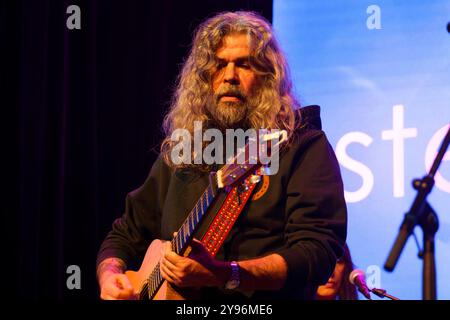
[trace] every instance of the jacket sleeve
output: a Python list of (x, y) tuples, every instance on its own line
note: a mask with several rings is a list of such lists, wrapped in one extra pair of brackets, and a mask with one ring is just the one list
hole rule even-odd
[(294, 285), (298, 286), (307, 285), (316, 286), (326, 282), (334, 269), (336, 261), (342, 254), (347, 232), (347, 211), (343, 191), (343, 186), (338, 163), (334, 153), (323, 132), (314, 130), (313, 136), (306, 139), (294, 153), (291, 166), (292, 170), (290, 178), (287, 184), (286, 217), (287, 221), (285, 231), (286, 247), (278, 253), (284, 258), (288, 266), (288, 274), (285, 286)]
[(106, 258), (114, 257), (122, 259), (126, 263), (128, 267), (140, 261), (145, 253), (147, 248), (151, 241), (160, 237), (161, 229), (160, 225), (161, 221), (161, 213), (163, 205), (170, 179), (170, 170), (164, 163), (161, 158), (158, 158), (152, 167), (149, 175), (143, 185), (139, 188), (129, 193), (126, 197), (124, 214), (113, 222), (112, 229), (108, 234), (101, 245), (100, 249), (97, 256), (97, 265)]

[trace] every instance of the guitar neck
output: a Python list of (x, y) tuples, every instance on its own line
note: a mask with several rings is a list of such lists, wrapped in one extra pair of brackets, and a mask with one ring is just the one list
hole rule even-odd
[(212, 203), (217, 195), (217, 188), (210, 184), (203, 193), (200, 198), (183, 223), (177, 232), (176, 236), (172, 240), (172, 250), (178, 254), (183, 255), (194, 234), (197, 230)]
[[(173, 251), (180, 255), (184, 253), (207, 212), (212, 203), (215, 199), (218, 193), (216, 174), (210, 174), (210, 183), (201, 196), (177, 232), (176, 236), (171, 241)], [(141, 293), (141, 298), (147, 298), (152, 299), (164, 281), (160, 273), (160, 264), (158, 262), (149, 277)]]

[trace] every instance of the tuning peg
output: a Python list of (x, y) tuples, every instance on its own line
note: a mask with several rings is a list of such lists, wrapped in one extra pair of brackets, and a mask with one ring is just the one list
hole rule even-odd
[(260, 182), (259, 181), (261, 180), (261, 177), (258, 175), (253, 175), (250, 177), (250, 181), (252, 184), (256, 184)]

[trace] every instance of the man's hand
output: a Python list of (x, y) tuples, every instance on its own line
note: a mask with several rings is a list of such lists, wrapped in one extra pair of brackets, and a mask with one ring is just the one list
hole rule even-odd
[(125, 274), (114, 273), (106, 277), (101, 285), (101, 299), (108, 300), (133, 300), (137, 298), (137, 294), (132, 286), (130, 282)]
[[(160, 270), (162, 277), (170, 283), (180, 287), (187, 287), (212, 286), (223, 287), (230, 276), (231, 272), (231, 268), (229, 262), (225, 262), (214, 259), (202, 244), (202, 243), (194, 239), (191, 244), (192, 250), (188, 257), (181, 257), (171, 250), (171, 241), (163, 242), (160, 266)], [(278, 290), (282, 288), (287, 278), (288, 269), (287, 264), (283, 257), (278, 254), (274, 253), (263, 257), (239, 261), (240, 273), (240, 290), (248, 291), (257, 290)]]
[(163, 244), (160, 265), (160, 270), (162, 277), (170, 283), (180, 287), (223, 286), (228, 278), (230, 273), (229, 263), (215, 260), (199, 240), (194, 239), (191, 244), (192, 250), (189, 257), (182, 257), (172, 251), (170, 240)]
[(99, 266), (97, 271), (101, 293), (100, 295), (101, 299), (108, 300), (129, 300), (136, 299), (137, 295), (132, 286), (127, 276), (123, 273), (125, 266), (122, 260), (115, 258), (108, 258), (103, 261)]

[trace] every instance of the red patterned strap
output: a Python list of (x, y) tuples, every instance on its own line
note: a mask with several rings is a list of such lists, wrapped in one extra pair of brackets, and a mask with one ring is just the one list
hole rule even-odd
[[(219, 211), (213, 220), (201, 241), (206, 248), (211, 254), (213, 256), (215, 256), (220, 248), (244, 207), (257, 184), (257, 181), (253, 181), (254, 177), (252, 174), (246, 178), (244, 182), (240, 185), (231, 189)], [(258, 169), (257, 174), (260, 175), (260, 170)]]

